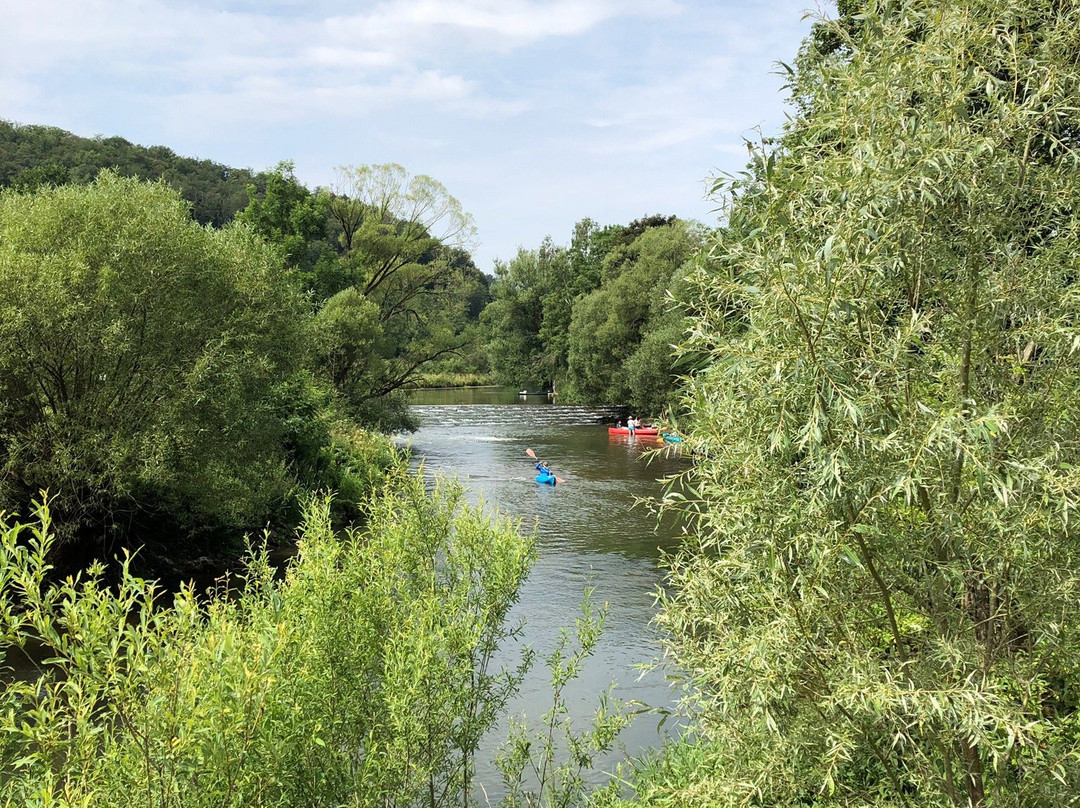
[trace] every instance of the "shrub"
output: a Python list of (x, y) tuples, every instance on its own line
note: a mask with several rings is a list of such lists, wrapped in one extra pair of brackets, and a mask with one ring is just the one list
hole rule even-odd
[(326, 499), (311, 501), (302, 526), (299, 557), (278, 582), (264, 552), (254, 550), (242, 586), (203, 602), (189, 586), (174, 595), (170, 607), (156, 585), (131, 575), (126, 562), (118, 586), (104, 587), (101, 566), (56, 586), (46, 585), (47, 557), (53, 543), (48, 505), (39, 506), (32, 526), (0, 518), (0, 638), (3, 647), (41, 643), (45, 651), (38, 678), (11, 681), (0, 694), (0, 806), (187, 806), (442, 805), (460, 801), (472, 773), (472, 754), (520, 680), (521, 670), (492, 670), (492, 653), (512, 633), (505, 621), (532, 560), (532, 546), (505, 522), (463, 504), (461, 487), (441, 481), (428, 495), (420, 478), (398, 471), (370, 504), (367, 527), (334, 535)]

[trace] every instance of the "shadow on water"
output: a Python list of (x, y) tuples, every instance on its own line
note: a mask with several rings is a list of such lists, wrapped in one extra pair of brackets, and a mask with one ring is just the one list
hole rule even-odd
[[(421, 428), (403, 441), (411, 445), (415, 463), (423, 462), (425, 475), (454, 475), (465, 484), (468, 497), (521, 522), (524, 530), (535, 530), (539, 555), (512, 619), (525, 621), (524, 642), (541, 654), (551, 651), (563, 627), (572, 629), (585, 586), (594, 586), (593, 603), (609, 605), (604, 637), (569, 697), (572, 721), (583, 729), (597, 706), (597, 696), (614, 682), (616, 697), (661, 708), (672, 707), (674, 695), (661, 671), (642, 672), (639, 668), (660, 656), (659, 636), (650, 623), (655, 613), (655, 594), (664, 579), (658, 564), (661, 552), (675, 548), (678, 538), (675, 524), (658, 522), (648, 509), (635, 503), (636, 498), (660, 496), (662, 477), (684, 469), (684, 461), (675, 453), (645, 461), (643, 455), (658, 446), (657, 439), (609, 435), (607, 429), (623, 412), (557, 405), (540, 396), (518, 396), (515, 391), (487, 388), (478, 390), (419, 391), (412, 406)], [(510, 711), (536, 720), (551, 706), (547, 670), (538, 662)], [(661, 742), (658, 716), (640, 716), (621, 736), (625, 752), (632, 754)], [(535, 469), (525, 449), (531, 449), (566, 482), (554, 487), (535, 483)], [(499, 795), (499, 778), (489, 765), (481, 765), (478, 776), (489, 798)], [(623, 753), (605, 757), (601, 767), (611, 771)], [(506, 661), (512, 663), (519, 649), (508, 649)]]

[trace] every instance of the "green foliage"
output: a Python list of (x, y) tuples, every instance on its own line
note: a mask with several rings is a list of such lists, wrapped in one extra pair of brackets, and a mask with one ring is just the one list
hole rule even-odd
[(575, 224), (569, 247), (570, 272), (573, 296), (577, 297), (593, 291), (600, 286), (602, 279), (602, 268), (605, 258), (617, 245), (626, 243), (625, 234), (626, 228), (620, 225), (610, 225), (602, 228), (590, 218), (585, 218)]
[[(555, 373), (559, 363), (557, 341), (565, 339), (565, 332), (551, 322), (554, 301), (561, 301), (558, 311), (568, 314), (571, 301), (566, 285), (566, 252), (547, 239), (539, 249), (532, 251), (521, 249), (509, 264), (495, 263), (496, 278), (492, 286), (492, 302), (483, 312), (482, 319), (487, 337), (488, 354), (493, 372), (501, 383), (515, 386), (532, 382), (536, 386), (550, 388), (556, 379)], [(566, 318), (555, 314), (556, 322)]]
[(678, 379), (675, 373), (674, 362), (675, 347), (685, 338), (686, 320), (674, 306), (670, 311), (651, 321), (636, 349), (625, 362), (625, 373), (620, 381), (625, 384), (626, 397), (618, 400), (625, 401), (636, 413), (666, 413), (677, 403)]
[(381, 487), (388, 474), (398, 466), (402, 459), (388, 440), (382, 434), (361, 429), (347, 422), (339, 422), (332, 431), (329, 443), (322, 448), (322, 456), (326, 458), (327, 472), (309, 490), (333, 491), (331, 506), (332, 523), (336, 526), (356, 521), (362, 515), (358, 508), (373, 492)]
[(42, 187), (62, 185), (68, 183), (70, 176), (70, 171), (65, 167), (53, 161), (32, 166), (21, 172), (12, 180), (11, 186), (14, 190), (25, 193), (35, 191)]
[(284, 431), (283, 444), (288, 472), (294, 483), (294, 490), (281, 504), (281, 509), (271, 523), (277, 529), (287, 531), (300, 520), (304, 501), (314, 492), (332, 492), (331, 519), (335, 527), (353, 525), (363, 517), (362, 504), (382, 484), (382, 480), (402, 459), (397, 449), (381, 434), (361, 429), (341, 413), (333, 392), (315, 384), (308, 374), (297, 374), (289, 382), (279, 385), (276, 391), (278, 408)]
[(275, 256), (244, 230), (206, 230), (190, 220), (186, 204), (171, 189), (103, 173), (93, 185), (45, 189), (31, 196), (8, 192), (0, 196), (0, 492), (4, 506), (21, 508), (42, 488), (59, 497), (64, 538), (89, 531), (110, 541), (149, 514), (171, 514), (170, 520), (191, 529), (254, 526), (289, 488), (281, 446), (282, 427), (274, 404), (276, 386), (298, 369), (301, 299)]
[(383, 337), (383, 330), (378, 306), (353, 286), (328, 299), (317, 313), (312, 326), (312, 346), (318, 371), (327, 378), (348, 397), (352, 387), (362, 384), (371, 376), (370, 367), (377, 359), (376, 352)]
[(250, 200), (247, 207), (236, 215), (236, 220), (245, 223), (266, 240), (277, 245), (284, 251), (289, 266), (299, 267), (311, 273), (326, 245), (319, 241), (327, 232), (329, 199), (323, 195), (313, 194), (295, 178), (293, 164), (285, 160), (265, 176), (265, 191), (260, 195), (254, 184), (248, 185), (247, 192)]
[(0, 692), (0, 806), (266, 806), (439, 806), (463, 803), (472, 776), (474, 751), (520, 680), (521, 670), (496, 670), (491, 655), (512, 633), (505, 621), (532, 559), (531, 545), (506, 524), (462, 503), (460, 487), (441, 482), (429, 496), (421, 479), (401, 472), (369, 503), (370, 520), (364, 530), (333, 534), (326, 500), (311, 502), (301, 532), (299, 555), (279, 582), (262, 552), (254, 552), (241, 589), (205, 602), (185, 588), (167, 606), (155, 586), (124, 572), (114, 589), (102, 584), (100, 567), (55, 587), (45, 583), (50, 547), (49, 510), (41, 506), (31, 527), (0, 519), (0, 648), (36, 644), (44, 656), (37, 678), (9, 680)]
[(592, 808), (709, 808), (722, 803), (722, 798), (713, 793), (710, 781), (701, 775), (721, 764), (720, 757), (707, 741), (687, 733), (681, 738), (667, 742), (661, 747), (646, 750), (623, 766), (618, 781), (607, 788), (590, 796), (588, 805)]
[[(64, 184), (89, 182), (84, 166), (104, 160), (135, 176), (174, 165), (186, 180), (202, 175), (164, 149), (140, 150), (117, 138), (85, 141), (56, 129), (2, 125), (0, 135), (15, 146), (0, 157), (0, 177), (15, 177), (0, 206), (0, 372), (0, 507), (23, 508), (45, 487), (57, 497), (56, 525), (76, 566), (79, 545), (96, 556), (110, 558), (120, 546), (149, 545), (139, 561), (171, 576), (188, 556), (211, 555), (225, 562), (245, 530), (294, 523), (303, 497), (312, 490), (339, 490), (333, 518), (347, 524), (357, 519), (361, 491), (385, 465), (385, 447), (363, 437), (344, 418), (386, 431), (412, 427), (406, 394), (425, 366), (446, 374), (486, 370), (486, 359), (473, 348), (479, 313), (489, 298), (488, 282), (458, 245), (471, 234), (471, 221), (442, 187), (428, 178), (412, 178), (405, 189), (367, 185), (354, 251), (327, 242), (345, 231), (331, 215), (331, 197), (304, 189), (286, 161), (264, 178), (243, 173), (251, 199), (237, 228), (207, 231), (190, 222), (190, 208), (163, 184), (147, 187), (109, 172), (82, 190)], [(300, 287), (318, 309), (312, 321)], [(450, 223), (437, 239), (428, 231), (441, 222)], [(398, 177), (396, 173), (372, 171), (363, 176)], [(75, 151), (91, 162), (73, 163)], [(257, 246), (254, 235), (274, 246)]]
[(610, 690), (600, 695), (597, 709), (588, 728), (584, 730), (574, 729), (568, 714), (565, 689), (580, 675), (583, 664), (593, 653), (602, 634), (607, 608), (595, 612), (591, 600), (592, 588), (585, 588), (581, 605), (582, 615), (577, 618), (573, 638), (565, 629), (561, 631), (555, 649), (544, 659), (551, 677), (552, 707), (542, 716), (539, 728), (530, 728), (527, 719), (511, 719), (508, 740), (496, 758), (496, 764), (502, 773), (506, 790), (502, 803), (505, 808), (570, 808), (581, 803), (590, 794), (584, 775), (591, 770), (597, 757), (612, 749), (620, 733), (631, 721), (621, 702), (611, 698)]
[(563, 400), (590, 403), (622, 403), (644, 412), (661, 412), (671, 403), (676, 380), (672, 367), (673, 345), (681, 339), (682, 320), (677, 307), (669, 298), (670, 287), (678, 271), (702, 243), (700, 227), (668, 217), (652, 216), (621, 226), (598, 227), (590, 218), (576, 224), (569, 249), (557, 246), (548, 238), (538, 250), (521, 250), (509, 264), (497, 264), (491, 303), (482, 316), (492, 369), (500, 383), (558, 388)]
[(777, 147), (761, 153), (752, 174), (730, 186), (728, 221), (696, 275), (695, 319), (686, 350), (709, 364), (695, 374), (687, 399), (697, 424), (689, 443), (702, 454), (685, 488), (669, 498), (696, 519), (693, 543), (669, 562), (673, 588), (664, 596), (661, 622), (671, 633), (674, 658), (692, 677), (698, 728), (709, 744), (708, 762), (691, 776), (684, 793), (708, 794), (710, 805), (819, 805), (1020, 806), (1076, 804), (1080, 774), (1080, 543), (1075, 525), (1080, 492), (1077, 255), (1080, 148), (1076, 124), (1080, 82), (1080, 7), (1041, 0), (947, 4), (900, 0), (866, 4), (858, 26), (836, 25), (831, 31), (846, 47), (804, 51), (791, 89), (800, 106)]
[(591, 404), (621, 402), (646, 412), (662, 412), (671, 403), (676, 385), (673, 346), (683, 338), (684, 321), (669, 294), (680, 269), (700, 247), (703, 236), (699, 228), (677, 220), (670, 224), (645, 228), (633, 242), (609, 253), (604, 263), (605, 280), (600, 288), (580, 299), (575, 306), (569, 333), (567, 396)]
[(225, 225), (248, 204), (248, 188), (250, 184), (263, 185), (263, 176), (246, 169), (231, 168), (208, 160), (181, 157), (162, 146), (146, 147), (135, 145), (119, 137), (82, 138), (55, 127), (22, 125), (0, 120), (0, 186), (28, 192), (47, 185), (92, 183), (102, 169), (109, 169), (120, 175), (151, 181), (162, 180), (177, 190), (190, 203), (192, 217), (201, 224)]
[(421, 388), (447, 388), (493, 386), (493, 380), (488, 374), (480, 375), (475, 373), (439, 372), (437, 373), (425, 373), (420, 382)]
[(341, 255), (333, 262), (324, 253), (314, 268), (313, 288), (324, 309), (318, 315), (320, 339), (318, 370), (336, 386), (353, 416), (365, 423), (389, 431), (411, 427), (405, 408), (408, 389), (417, 385), (425, 371), (473, 370), (477, 365), (460, 363), (475, 340), (475, 322), (489, 297), (487, 280), (476, 268), (465, 249), (476, 234), (472, 219), (438, 181), (422, 175), (409, 176), (403, 167), (394, 164), (339, 169), (337, 181), (326, 203), (340, 241)]

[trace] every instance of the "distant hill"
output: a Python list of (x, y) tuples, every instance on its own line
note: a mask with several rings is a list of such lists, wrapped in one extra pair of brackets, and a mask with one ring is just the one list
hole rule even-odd
[(161, 146), (144, 147), (118, 137), (81, 137), (55, 127), (18, 124), (0, 119), (0, 187), (31, 189), (47, 183), (90, 183), (102, 168), (110, 168), (125, 176), (134, 176), (148, 180), (162, 179), (179, 190), (192, 205), (193, 218), (203, 224), (223, 225), (248, 204), (247, 185), (254, 184), (261, 192), (265, 187), (265, 173), (230, 167), (210, 161), (178, 156), (171, 149)]

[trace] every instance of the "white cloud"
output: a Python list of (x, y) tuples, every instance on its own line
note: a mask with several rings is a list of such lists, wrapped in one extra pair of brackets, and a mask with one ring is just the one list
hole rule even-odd
[(396, 66), (400, 61), (399, 57), (387, 51), (373, 50), (368, 50), (337, 45), (321, 45), (307, 49), (304, 53), (312, 65), (323, 68), (349, 70), (387, 69)]
[(675, 8), (674, 3), (661, 0), (646, 3), (639, 0), (551, 0), (544, 2), (529, 0), (407, 0), (381, 5), (379, 16), (390, 24), (447, 26), (479, 32), (503, 40), (530, 42), (553, 36), (577, 36), (612, 18), (623, 16), (657, 15), (672, 12)]

